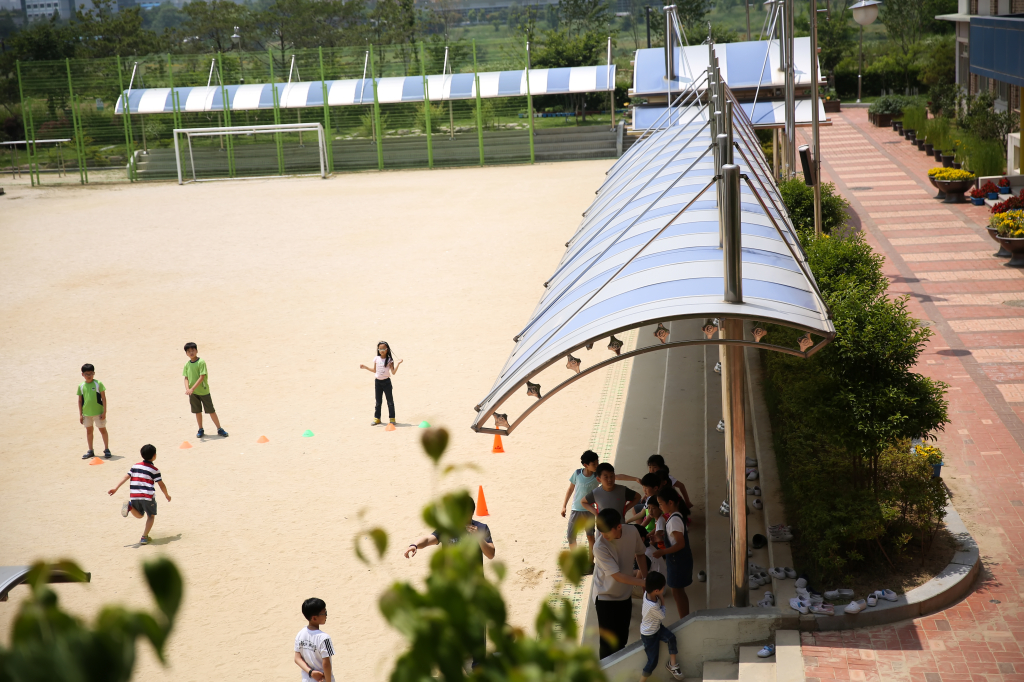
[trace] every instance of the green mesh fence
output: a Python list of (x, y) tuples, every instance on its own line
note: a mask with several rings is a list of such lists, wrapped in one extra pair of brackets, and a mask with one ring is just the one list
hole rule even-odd
[[(277, 106), (259, 111), (187, 112), (179, 100), (173, 113), (122, 116), (113, 112), (120, 93), (146, 88), (293, 82), (491, 71), (521, 69), (526, 65), (525, 49), (515, 52), (501, 46), (477, 47), (471, 43), (451, 45), (446, 58), (445, 45), (424, 43), (407, 45), (255, 52), (235, 51), (220, 55), (156, 55), (134, 58), (18, 63), (18, 72), (27, 150), (0, 149), (0, 167), (14, 163), (13, 154), (19, 152), (22, 169), (27, 161), (34, 184), (177, 180), (173, 129), (303, 123), (321, 123), (326, 133), (329, 172), (520, 163), (528, 163), (536, 159), (528, 96), (423, 103), (379, 104), (369, 98), (361, 105), (288, 109)], [(186, 174), (202, 179), (319, 173), (319, 154), (315, 133), (286, 133), (192, 137), (189, 157), (180, 159)], [(536, 127), (571, 129), (566, 120), (536, 119)], [(181, 155), (186, 153), (187, 142), (181, 137)]]

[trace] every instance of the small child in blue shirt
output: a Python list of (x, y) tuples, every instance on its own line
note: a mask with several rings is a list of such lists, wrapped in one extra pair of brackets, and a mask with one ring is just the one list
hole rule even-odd
[(583, 504), (584, 498), (600, 484), (595, 472), (599, 463), (599, 455), (588, 449), (581, 457), (582, 468), (575, 470), (570, 478), (570, 484), (567, 490), (561, 511), (561, 515), (565, 518), (570, 497), (572, 497), (572, 506), (568, 519), (567, 538), (570, 549), (575, 549), (577, 536), (581, 526), (585, 530), (588, 542), (591, 561), (592, 564), (595, 540), (594, 521), (593, 515)]

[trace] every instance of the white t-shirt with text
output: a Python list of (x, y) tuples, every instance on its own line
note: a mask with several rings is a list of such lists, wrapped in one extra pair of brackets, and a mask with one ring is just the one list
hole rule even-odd
[[(313, 670), (324, 672), (323, 659), (334, 655), (332, 643), (329, 635), (318, 629), (314, 631), (305, 626), (298, 633), (295, 640), (295, 651), (299, 652), (306, 664)], [(303, 682), (314, 682), (308, 673), (304, 671), (300, 675)], [(336, 682), (332, 669), (331, 682)]]

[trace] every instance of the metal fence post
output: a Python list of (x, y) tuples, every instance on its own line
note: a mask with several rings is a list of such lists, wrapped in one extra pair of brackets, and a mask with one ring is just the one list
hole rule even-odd
[(530, 86), (529, 74), (530, 68), (530, 56), (529, 41), (527, 40), (525, 44), (525, 56), (526, 60), (525, 77), (527, 94), (529, 131), (530, 164), (535, 163), (534, 123), (534, 116)]
[(35, 187), (35, 179), (32, 170), (32, 159), (31, 150), (29, 146), (29, 119), (28, 110), (24, 96), (20, 67), (20, 60), (16, 60), (16, 71), (18, 79), (19, 95), (21, 103), (24, 133), (26, 144), (26, 156), (29, 164), (30, 186)]
[(330, 115), (328, 101), (328, 90), (326, 84), (323, 57), (323, 49), (319, 46), (319, 61), (324, 107), (324, 119), (325, 137), (327, 156), (327, 163), (329, 172), (333, 173), (334, 169), (333, 160), (333, 152), (331, 144), (331, 132)]
[(182, 128), (177, 100), (177, 94), (175, 90), (173, 76), (173, 65), (171, 55), (167, 54), (167, 59), (169, 86), (171, 90), (172, 115), (173, 125), (174, 128)]
[(429, 97), (429, 84), (426, 76), (425, 63), (425, 51), (423, 43), (421, 41), (420, 47), (421, 74), (423, 79), (424, 95), (424, 111), (427, 141), (428, 168), (433, 168), (432, 130), (431, 119), (431, 105)]
[(69, 100), (72, 117), (72, 124), (75, 150), (80, 180), (80, 184), (85, 184), (85, 179), (83, 171), (84, 161), (84, 147), (82, 143), (80, 128), (78, 117), (76, 110), (70, 66), (70, 58), (65, 58), (69, 92)]
[(373, 92), (374, 122), (376, 129), (376, 145), (378, 164), (378, 169), (383, 170), (383, 163), (382, 142), (383, 132), (381, 128), (377, 81), (374, 63), (373, 45), (371, 44), (369, 48), (370, 72)]
[[(224, 113), (224, 118), (226, 126), (231, 127), (232, 125), (229, 98), (223, 78), (222, 55), (218, 51), (217, 56), (217, 66), (221, 89), (222, 97), (222, 109)], [(233, 135), (226, 135), (226, 144), (228, 159), (228, 174), (230, 178), (236, 176), (233, 150)]]
[(472, 44), (474, 72), (474, 87), (476, 95), (476, 111), (479, 153), (479, 162), (482, 167), (484, 164), (484, 152), (482, 122), (482, 102), (480, 88), (480, 83), (477, 66), (477, 61), (475, 39), (473, 39)]
[(128, 95), (124, 88), (123, 79), (123, 75), (120, 56), (117, 56), (118, 73), (122, 104), (122, 120), (125, 132), (126, 150), (126, 155), (128, 159), (128, 175), (130, 183), (135, 181), (133, 144), (130, 117), (130, 105)]
[[(268, 52), (274, 109), (274, 122), (276, 126), (281, 124), (278, 92), (274, 75), (273, 58), (272, 48), (268, 46)], [(275, 137), (279, 176), (284, 174), (284, 166), (282, 140), (279, 132), (275, 132)]]

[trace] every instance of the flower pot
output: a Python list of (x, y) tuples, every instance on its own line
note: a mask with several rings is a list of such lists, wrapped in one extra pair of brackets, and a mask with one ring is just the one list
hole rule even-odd
[(960, 162), (953, 161), (951, 166), (955, 169), (962, 169), (962, 163)]
[(827, 100), (823, 102), (824, 111), (828, 113), (833, 113), (841, 111), (841, 103), (839, 99), (835, 100)]
[(915, 143), (916, 146), (919, 151), (923, 151), (925, 147), (925, 143), (923, 139), (917, 139), (916, 138)]
[(916, 131), (912, 129), (904, 131), (905, 138), (912, 143), (914, 143), (916, 139)]
[(891, 114), (890, 116), (890, 123), (892, 127), (893, 131), (898, 131), (901, 125), (900, 121), (895, 121), (891, 120)]
[(954, 156), (952, 154), (948, 155), (944, 154), (941, 157), (942, 164), (944, 168), (949, 168), (953, 166), (953, 160)]
[(993, 254), (994, 257), (1005, 258), (1011, 257), (1011, 253), (1005, 249), (999, 240), (998, 233), (995, 228), (988, 227), (985, 229), (989, 232), (989, 236), (1000, 246), (997, 252)]
[(1010, 194), (1011, 192), (1011, 187), (1009, 186), (1002, 187), (1002, 185), (999, 189), (999, 193), (1002, 194)]
[(964, 203), (964, 193), (970, 189), (974, 184), (974, 180), (949, 181), (936, 180), (937, 187), (945, 193), (945, 203)]
[(925, 143), (924, 146), (924, 150), (926, 154), (930, 156), (933, 155), (934, 151), (933, 144), (929, 143)]
[(938, 191), (938, 192), (935, 198), (938, 199), (945, 199), (945, 194), (939, 186), (936, 181), (933, 177), (929, 176), (928, 178), (931, 183)]
[(993, 200), (997, 200), (999, 196), (999, 192), (988, 192), (986, 198)]
[(1024, 238), (1010, 238), (998, 236), (998, 241), (1011, 255), (1011, 259), (1005, 265), (1011, 267), (1015, 267), (1024, 268)]
[(985, 203), (984, 198), (974, 197), (970, 197), (972, 205), (981, 206), (985, 205)]
[(933, 473), (932, 478), (941, 478), (941, 469), (944, 463), (940, 462), (932, 465), (933, 469)]
[(933, 153), (935, 161), (937, 161), (941, 162), (942, 160), (942, 151), (939, 149), (934, 149)]

